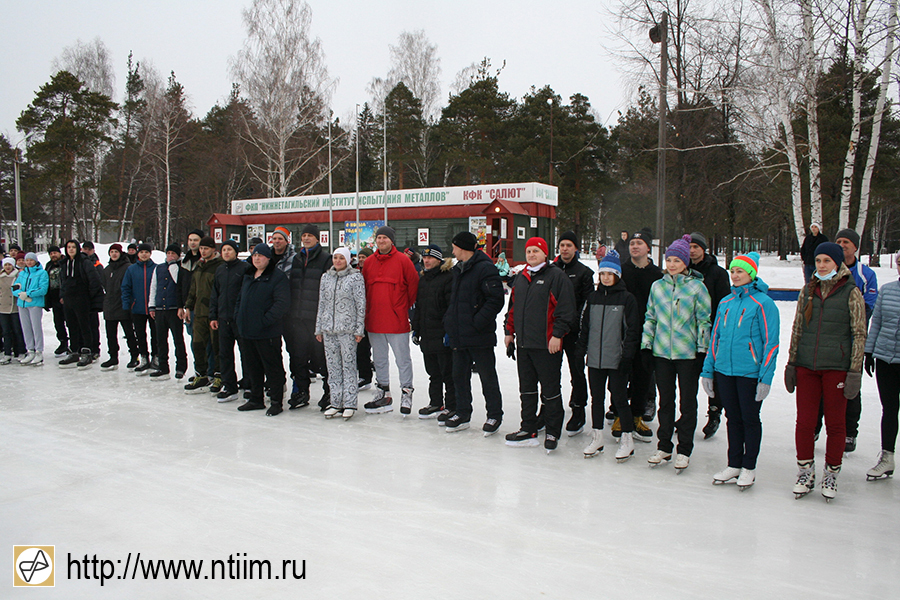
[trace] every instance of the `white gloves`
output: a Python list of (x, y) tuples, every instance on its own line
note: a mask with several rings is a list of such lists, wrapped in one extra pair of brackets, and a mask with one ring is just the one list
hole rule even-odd
[(771, 388), (771, 384), (766, 384), (759, 382), (757, 386), (756, 397), (756, 402), (760, 402), (767, 397), (769, 393)]
[(707, 396), (711, 398), (715, 397), (714, 387), (713, 383), (713, 379), (705, 377), (701, 377), (700, 381), (703, 389)]

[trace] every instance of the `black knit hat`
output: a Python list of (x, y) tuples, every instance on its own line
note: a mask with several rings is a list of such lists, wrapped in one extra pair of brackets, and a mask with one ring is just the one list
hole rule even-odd
[(421, 253), (422, 257), (430, 256), (438, 260), (443, 260), (443, 254), (441, 249), (438, 245), (434, 244), (429, 244)]
[(653, 236), (650, 227), (646, 227), (632, 234), (630, 238), (631, 240), (638, 239), (644, 242), (648, 247), (652, 249), (653, 241)]
[(205, 234), (202, 230), (198, 229), (193, 229), (188, 233), (188, 237), (189, 236), (193, 234), (197, 235), (199, 237), (203, 238)]
[(699, 232), (693, 232), (690, 234), (691, 238), (691, 243), (697, 244), (699, 246), (704, 250), (704, 252), (708, 251), (708, 244), (707, 240), (703, 234)]
[(182, 252), (181, 244), (174, 242), (168, 245), (165, 250), (166, 253), (170, 252), (174, 252), (180, 256)]
[(859, 249), (860, 243), (860, 235), (852, 229), (843, 229), (836, 234), (835, 240), (843, 238), (848, 239), (854, 245), (856, 249)]
[(227, 239), (229, 240), (225, 240), (222, 244), (222, 247), (226, 246), (230, 246), (231, 247), (237, 252), (239, 251), (238, 245), (236, 241), (231, 239)]
[(303, 234), (310, 234), (314, 236), (317, 240), (320, 239), (320, 231), (318, 227), (314, 224), (306, 224), (301, 231), (301, 239)]
[(454, 236), (452, 240), (452, 244), (463, 250), (473, 252), (477, 249), (477, 239), (475, 235), (469, 231), (462, 231)]
[(203, 236), (199, 244), (201, 246), (215, 249), (216, 245), (215, 240), (210, 236)]
[(376, 239), (378, 235), (385, 235), (391, 240), (392, 244), (396, 245), (396, 237), (395, 230), (388, 226), (381, 226), (376, 232)]
[(130, 250), (132, 249), (137, 250), (138, 246), (136, 243), (130, 243), (129, 245), (128, 243), (127, 249)]
[(248, 245), (253, 246), (262, 243), (262, 239), (258, 237), (253, 237), (248, 241)]
[[(143, 251), (152, 252), (153, 248), (151, 244), (147, 243), (142, 243), (138, 245), (138, 252)], [(180, 254), (180, 249), (179, 252)]]
[(575, 234), (573, 231), (567, 231), (561, 235), (559, 239), (559, 244), (563, 241), (567, 240), (573, 243), (577, 248), (579, 244)]
[(844, 257), (843, 248), (838, 244), (831, 242), (826, 242), (818, 245), (815, 251), (815, 255), (818, 256), (824, 254), (833, 260), (839, 270), (844, 261)]
[(51, 245), (48, 250), (48, 254), (50, 252), (61, 252), (61, 250), (58, 246), (54, 245)]

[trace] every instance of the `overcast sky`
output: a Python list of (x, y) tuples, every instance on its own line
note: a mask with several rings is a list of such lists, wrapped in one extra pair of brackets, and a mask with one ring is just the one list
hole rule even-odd
[[(445, 99), (457, 71), (488, 56), (495, 67), (507, 62), (499, 78), (501, 89), (520, 99), (533, 86), (549, 85), (566, 100), (575, 91), (588, 96), (602, 121), (611, 126), (617, 119), (616, 111), (629, 105), (625, 87), (606, 50), (609, 0), (548, 2), (544, 0), (425, 2), (418, 0), (385, 0), (377, 3), (342, 0), (308, 0), (313, 10), (312, 33), (322, 40), (330, 76), (340, 79), (333, 99), (333, 111), (344, 120), (353, 114), (356, 104), (369, 100), (365, 85), (375, 76), (385, 76), (389, 68), (389, 44), (396, 44), (399, 33), (421, 29), (438, 48), (442, 71), (442, 95)], [(110, 51), (116, 72), (116, 101), (122, 100), (128, 51), (133, 51), (136, 60), (150, 60), (164, 78), (173, 69), (188, 95), (193, 113), (201, 118), (216, 102), (224, 103), (231, 86), (227, 61), (239, 51), (245, 38), (241, 12), (252, 0), (155, 0), (151, 2), (126, 2), (107, 0), (2, 0), (4, 57), (0, 64), (0, 130), (15, 142), (21, 139), (14, 122), (52, 75), (51, 62), (78, 39), (88, 42), (99, 36)]]

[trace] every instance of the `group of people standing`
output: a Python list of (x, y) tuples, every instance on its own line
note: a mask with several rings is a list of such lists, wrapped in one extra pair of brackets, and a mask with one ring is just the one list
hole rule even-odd
[[(495, 357), (497, 317), (506, 304), (503, 321), (505, 354), (516, 362), (520, 405), (519, 429), (505, 436), (507, 446), (539, 446), (555, 451), (562, 435), (576, 436), (587, 427), (589, 402), (591, 438), (583, 453), (587, 459), (602, 453), (604, 421), (611, 420), (618, 462), (634, 456), (634, 441), (653, 441), (648, 423), (658, 416), (657, 449), (647, 460), (652, 467), (671, 462), (679, 473), (689, 466), (698, 419), (698, 391), (701, 386), (710, 400), (705, 435), (714, 436), (724, 410), (728, 437), (727, 467), (713, 476), (714, 484), (735, 482), (741, 490), (753, 485), (762, 432), (760, 409), (771, 388), (779, 347), (779, 313), (759, 275), (759, 256), (752, 252), (735, 257), (727, 271), (718, 265), (701, 232), (677, 238), (666, 248), (664, 269), (651, 261), (652, 235), (648, 228), (625, 236), (618, 248), (603, 253), (597, 275), (578, 259), (579, 241), (571, 231), (560, 235), (555, 260), (545, 239), (534, 237), (526, 242), (525, 266), (517, 273), (494, 264), (467, 230), (453, 236), (452, 259), (433, 243), (422, 251), (420, 263), (397, 248), (392, 227), (377, 230), (374, 245), (354, 255), (345, 247), (328, 253), (321, 245), (316, 225), (303, 227), (297, 251), (286, 228), (277, 227), (268, 245), (254, 238), (249, 260), (239, 260), (237, 243), (229, 240), (220, 245), (197, 229), (188, 236), (186, 253), (179, 244), (169, 244), (163, 264), (151, 261), (151, 245), (110, 246), (108, 264), (103, 268), (87, 242), (67, 241), (64, 255), (54, 247), (44, 269), (29, 252), (20, 271), (14, 257), (4, 259), (0, 282), (0, 321), (4, 334), (4, 363), (43, 364), (42, 310), (55, 310), (54, 291), (64, 315), (57, 323), (62, 368), (88, 369), (99, 356), (99, 313), (105, 319), (109, 358), (99, 366), (107, 371), (118, 367), (120, 325), (131, 357), (126, 368), (155, 382), (170, 379), (169, 336), (175, 347), (174, 378), (183, 379), (188, 367), (183, 329), (188, 330), (195, 374), (184, 387), (186, 393), (212, 392), (221, 403), (238, 399), (241, 386), (246, 389), (240, 411), (265, 410), (269, 417), (290, 409), (309, 406), (311, 380), (319, 373), (325, 380), (320, 407), (326, 418), (351, 419), (357, 409), (359, 391), (370, 387), (374, 363), (375, 394), (364, 410), (374, 414), (392, 412), (391, 357), (400, 377), (400, 414), (412, 414), (414, 386), (410, 341), (420, 349), (429, 379), (427, 404), (417, 411), (420, 419), (435, 419), (449, 434), (469, 429), (473, 413), (472, 372), (478, 373), (486, 407), (485, 437), (498, 432), (504, 413)], [(793, 491), (800, 497), (814, 488), (813, 458), (817, 424), (823, 414), (827, 439), (822, 494), (833, 499), (843, 452), (854, 450), (862, 369), (876, 376), (884, 408), (881, 457), (868, 476), (874, 479), (891, 476), (900, 402), (900, 284), (892, 281), (879, 295), (873, 272), (855, 259), (860, 236), (844, 229), (834, 243), (822, 242), (813, 249), (815, 269), (799, 296), (785, 375), (786, 390), (797, 393), (796, 445), (799, 476)], [(565, 424), (561, 381), (563, 357), (571, 379), (570, 418)], [(282, 339), (289, 354), (290, 393), (282, 356)], [(237, 345), (243, 378), (237, 378)]]

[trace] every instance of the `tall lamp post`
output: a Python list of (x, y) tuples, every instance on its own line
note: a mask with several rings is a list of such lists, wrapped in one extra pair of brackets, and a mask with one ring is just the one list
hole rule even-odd
[(553, 172), (554, 170), (553, 163), (553, 98), (554, 97), (550, 96), (547, 101), (550, 109), (550, 139), (549, 162), (549, 185), (553, 186)]
[(329, 111), (328, 134), (328, 182), (329, 204), (329, 232), (328, 236), (329, 246), (329, 250), (333, 250), (335, 248), (335, 244), (333, 234), (333, 218), (332, 175), (332, 128), (333, 112)]
[(17, 238), (16, 242), (21, 246), (23, 243), (21, 201), (19, 167), (19, 145), (28, 140), (35, 132), (31, 132), (15, 144), (13, 157), (14, 161), (14, 183), (15, 193), (16, 215), (16, 232)]
[(658, 151), (657, 194), (657, 234), (660, 240), (658, 250), (658, 257), (659, 265), (663, 267), (665, 231), (665, 204), (666, 182), (666, 138), (667, 128), (666, 124), (667, 110), (667, 72), (668, 68), (667, 43), (667, 13), (663, 12), (659, 21), (649, 32), (650, 39), (654, 44), (661, 43), (658, 111), (659, 112)]
[(360, 249), (359, 230), (360, 211), (359, 206), (359, 151), (359, 106), (357, 103), (356, 108), (355, 126), (356, 130), (356, 163), (355, 186), (356, 223), (354, 228), (357, 229), (354, 246), (358, 254)]

